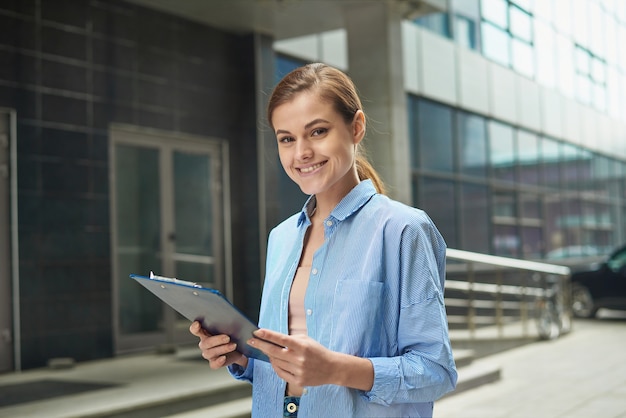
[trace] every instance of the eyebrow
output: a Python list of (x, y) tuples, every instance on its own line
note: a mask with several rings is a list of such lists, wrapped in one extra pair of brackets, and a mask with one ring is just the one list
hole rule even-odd
[[(305, 131), (306, 130), (315, 125), (319, 123), (331, 123), (325, 119), (319, 118), (307, 123), (304, 127)], [(276, 135), (281, 134), (289, 134), (290, 132), (286, 130), (282, 130), (280, 129), (276, 131)]]

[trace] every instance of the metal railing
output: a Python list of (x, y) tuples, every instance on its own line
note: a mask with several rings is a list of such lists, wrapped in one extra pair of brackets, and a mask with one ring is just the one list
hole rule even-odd
[(445, 296), (450, 331), (474, 339), (483, 335), (489, 338), (525, 338), (537, 336), (541, 338), (555, 338), (570, 331), (571, 325), (570, 269), (568, 267), (539, 262), (529, 261), (452, 249), (447, 249), (447, 256)]

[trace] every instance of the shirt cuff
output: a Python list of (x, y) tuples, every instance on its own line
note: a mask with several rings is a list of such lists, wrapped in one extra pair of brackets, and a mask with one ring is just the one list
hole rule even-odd
[(387, 358), (369, 358), (374, 368), (374, 381), (371, 391), (364, 392), (364, 396), (368, 401), (387, 406), (391, 404), (400, 387), (398, 376), (400, 376), (400, 368), (398, 363), (395, 359)]
[(244, 368), (237, 364), (233, 364), (227, 367), (229, 372), (235, 379), (245, 381), (252, 382), (254, 363), (254, 359), (250, 358), (248, 360), (248, 364), (246, 368)]

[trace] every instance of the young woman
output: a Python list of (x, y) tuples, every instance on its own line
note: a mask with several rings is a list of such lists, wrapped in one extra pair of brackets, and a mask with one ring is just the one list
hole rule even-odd
[(387, 198), (379, 177), (359, 151), (366, 129), (366, 119), (354, 85), (345, 73), (323, 64), (308, 64), (286, 75), (273, 91), (268, 107), (268, 120), (276, 135), (280, 160), (285, 171), (309, 198), (301, 211), (274, 228), (269, 236), (265, 279), (260, 312), (259, 331), (247, 343), (268, 355), (271, 363), (247, 358), (239, 353), (226, 335), (209, 336), (195, 321), (189, 330), (200, 338), (199, 346), (212, 368), (228, 366), (233, 376), (253, 383), (252, 417), (296, 416), (301, 417), (431, 417), (434, 401), (455, 388), (457, 376), (449, 340), (444, 302), (445, 242), (430, 219), (424, 212)]

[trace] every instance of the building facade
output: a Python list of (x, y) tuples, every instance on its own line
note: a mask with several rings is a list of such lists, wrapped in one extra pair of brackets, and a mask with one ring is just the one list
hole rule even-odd
[(395, 199), (423, 208), (433, 217), (451, 248), (532, 259), (599, 254), (626, 240), (626, 53), (617, 47), (626, 41), (626, 5), (618, 1), (508, 1), (504, 0), (374, 1), (180, 1), (20, 0), (0, 3), (0, 372), (38, 367), (59, 356), (81, 361), (193, 343), (186, 322), (127, 277), (153, 272), (193, 280), (219, 289), (252, 318), (256, 318), (262, 282), (265, 241), (270, 228), (301, 207), (304, 197), (279, 169), (274, 138), (264, 121), (265, 100), (277, 78), (303, 62), (323, 61), (347, 71), (359, 87), (370, 122), (365, 146)]

